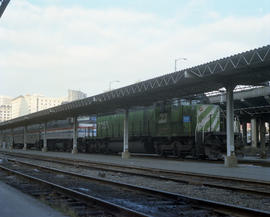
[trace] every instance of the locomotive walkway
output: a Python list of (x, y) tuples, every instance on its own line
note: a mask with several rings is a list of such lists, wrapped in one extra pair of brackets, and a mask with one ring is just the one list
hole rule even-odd
[(69, 153), (61, 152), (45, 152), (29, 150), (26, 151), (22, 150), (14, 150), (0, 149), (0, 151), (15, 153), (36, 155), (40, 156), (57, 157), (65, 159), (83, 160), (86, 161), (111, 164), (124, 165), (138, 167), (159, 169), (180, 172), (199, 173), (203, 174), (219, 176), (232, 177), (246, 179), (251, 179), (270, 182), (270, 168), (244, 164), (238, 164), (238, 167), (230, 168), (225, 168), (222, 164), (214, 163), (194, 162), (180, 161), (167, 159), (163, 159), (143, 158), (133, 156), (129, 159), (123, 159), (119, 156), (108, 155), (92, 154), (84, 154), (80, 153), (75, 155)]

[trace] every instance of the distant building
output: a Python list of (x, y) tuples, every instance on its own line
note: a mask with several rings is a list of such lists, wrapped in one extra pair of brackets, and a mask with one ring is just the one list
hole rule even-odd
[(46, 109), (60, 105), (66, 103), (73, 101), (82, 99), (87, 97), (88, 96), (84, 93), (80, 91), (72, 90), (68, 90), (68, 97), (48, 97), (41, 95), (35, 94), (31, 95), (29, 94), (25, 95), (21, 95), (13, 99), (10, 97), (0, 96), (0, 122), (7, 121), (7, 120), (15, 118)]
[(28, 95), (30, 94), (23, 96), (21, 95), (13, 99), (12, 100), (12, 118), (14, 118), (29, 114), (35, 112), (39, 111), (60, 105), (62, 104), (62, 102), (66, 101), (66, 97), (53, 98), (55, 97), (47, 97), (40, 95)]
[(0, 96), (0, 122), (6, 121), (12, 118), (11, 113), (12, 112), (11, 107), (11, 99), (13, 98), (5, 96)]
[(82, 92), (83, 91), (71, 90), (69, 88), (68, 93), (68, 100), (69, 102), (77, 100), (83, 99), (87, 97), (87, 94)]
[(12, 97), (6, 96), (0, 96), (0, 105), (10, 105), (11, 103)]

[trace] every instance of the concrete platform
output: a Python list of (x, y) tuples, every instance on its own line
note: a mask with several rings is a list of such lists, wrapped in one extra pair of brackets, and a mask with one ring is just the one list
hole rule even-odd
[(118, 156), (107, 155), (93, 154), (80, 154), (82, 153), (75, 154), (60, 152), (45, 152), (29, 150), (25, 151), (16, 149), (14, 150), (0, 149), (0, 151), (5, 151), (9, 152), (33, 154), (42, 156), (46, 156), (61, 157), (61, 158), (85, 160), (93, 162), (101, 162), (141, 167), (150, 168), (188, 172), (207, 174), (221, 176), (235, 177), (237, 178), (252, 179), (266, 181), (270, 182), (270, 167), (265, 167), (257, 166), (250, 164), (243, 164), (239, 163), (237, 168), (225, 168), (223, 164), (218, 163), (192, 162), (178, 160), (147, 158), (136, 157), (132, 156), (128, 159), (122, 159), (120, 155)]
[(256, 162), (260, 162), (264, 163), (265, 162), (269, 162), (270, 164), (270, 158), (269, 157), (265, 159), (259, 158), (261, 157), (246, 156), (242, 158), (240, 158), (239, 157), (240, 163), (242, 159), (243, 161)]
[(24, 194), (16, 189), (0, 181), (0, 216), (3, 217), (58, 217), (65, 217), (62, 214), (54, 210), (48, 206), (36, 200), (28, 195)]

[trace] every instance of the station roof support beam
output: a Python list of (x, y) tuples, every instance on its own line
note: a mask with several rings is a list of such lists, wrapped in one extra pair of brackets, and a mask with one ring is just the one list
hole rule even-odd
[(243, 128), (243, 145), (246, 146), (247, 144), (247, 121), (243, 121), (242, 128), (243, 126), (242, 130)]
[(42, 152), (47, 152), (47, 122), (44, 123), (43, 136), (43, 145)]
[(267, 153), (265, 145), (265, 130), (266, 132), (265, 125), (265, 120), (262, 118), (261, 117), (259, 124), (260, 122), (260, 131), (259, 129), (260, 135), (260, 149), (261, 147), (260, 153), (260, 157), (264, 159), (265, 158), (267, 157)]
[(13, 149), (14, 147), (13, 148), (14, 144), (14, 131), (15, 130), (11, 129), (10, 134), (10, 149)]
[(4, 148), (3, 145), (3, 133), (4, 132), (0, 131), (0, 148)]
[(27, 150), (27, 126), (24, 126), (23, 131), (23, 141), (24, 143), (23, 150)]
[(78, 123), (77, 116), (74, 116), (73, 119), (73, 145), (72, 154), (74, 154), (78, 153), (77, 143), (78, 133)]
[(229, 85), (227, 86), (226, 87), (226, 107), (227, 111), (226, 120), (227, 133), (226, 131), (227, 137), (227, 155), (225, 158), (225, 166), (228, 167), (236, 167), (237, 165), (237, 159), (235, 155), (234, 138), (234, 114), (233, 95), (233, 91), (235, 87), (236, 86)]
[(129, 112), (128, 109), (125, 109), (124, 112), (124, 124), (123, 141), (123, 147), (122, 158), (125, 159), (129, 158), (130, 156), (129, 150), (129, 146), (128, 144), (129, 140), (128, 123), (128, 116)]
[(251, 140), (251, 145), (253, 148), (257, 148), (258, 143), (257, 128), (257, 122), (256, 118), (252, 118), (251, 121), (251, 138), (252, 142)]

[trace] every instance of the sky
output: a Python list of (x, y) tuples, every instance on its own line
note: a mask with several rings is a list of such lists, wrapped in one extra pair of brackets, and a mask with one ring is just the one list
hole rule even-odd
[(0, 95), (15, 96), (29, 94), (39, 94), (56, 97), (67, 96), (67, 89), (81, 90), (91, 96), (104, 92), (110, 88), (118, 88), (155, 77), (170, 73), (175, 70), (175, 59), (181, 58), (177, 62), (177, 70), (194, 66), (252, 49), (270, 44), (270, 0), (229, 0), (225, 1), (207, 0), (76, 0), (11, 0), (0, 20)]

